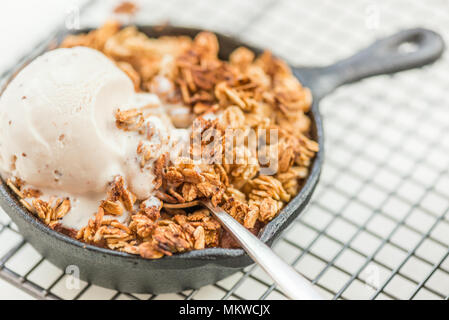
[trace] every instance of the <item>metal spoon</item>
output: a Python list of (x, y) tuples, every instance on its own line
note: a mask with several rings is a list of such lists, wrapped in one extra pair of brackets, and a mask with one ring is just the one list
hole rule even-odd
[(213, 206), (209, 201), (198, 201), (203, 205), (209, 209), (215, 217), (223, 226), (239, 243), (242, 247), (255, 262), (267, 272), (270, 276), (290, 299), (297, 300), (322, 300), (323, 298), (318, 294), (309, 281), (301, 275), (291, 266), (284, 261), (277, 255), (273, 252), (271, 248), (266, 245), (221, 208)]

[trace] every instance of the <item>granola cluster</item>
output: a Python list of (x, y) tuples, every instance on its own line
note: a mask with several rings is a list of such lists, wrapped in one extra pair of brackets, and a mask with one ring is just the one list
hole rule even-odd
[[(207, 210), (200, 207), (197, 200), (207, 200), (222, 208), (247, 228), (256, 233), (280, 211), (300, 190), (308, 174), (309, 166), (320, 146), (310, 138), (311, 121), (307, 114), (312, 101), (311, 90), (302, 86), (292, 74), (287, 64), (267, 52), (257, 56), (244, 46), (233, 51), (227, 62), (218, 58), (219, 46), (216, 36), (208, 32), (201, 32), (193, 39), (183, 36), (149, 38), (132, 26), (123, 28), (116, 22), (108, 22), (103, 27), (85, 34), (67, 36), (61, 47), (87, 46), (102, 52), (130, 77), (137, 91), (156, 93), (164, 103), (187, 106), (195, 119), (192, 125), (190, 145), (187, 155), (174, 160), (167, 154), (156, 154), (148, 142), (154, 133), (145, 121), (144, 108), (116, 112), (116, 122), (118, 129), (137, 132), (143, 138), (136, 151), (143, 169), (149, 161), (154, 161), (154, 196), (144, 201), (137, 201), (121, 176), (112, 181), (107, 195), (88, 225), (72, 234), (78, 239), (87, 243), (140, 255), (145, 258), (159, 258), (165, 255), (217, 246), (232, 247), (236, 245)], [(9, 183), (29, 209), (52, 228), (57, 228), (58, 222), (70, 209), (70, 199), (57, 199), (53, 202), (40, 201), (37, 193), (23, 191), (20, 184)], [(129, 214), (128, 223), (121, 223), (113, 217)], [(276, 139), (266, 133), (276, 131)], [(25, 201), (28, 196), (33, 199), (31, 204)], [(267, 173), (274, 163), (275, 171)], [(255, 140), (258, 148), (250, 147)]]

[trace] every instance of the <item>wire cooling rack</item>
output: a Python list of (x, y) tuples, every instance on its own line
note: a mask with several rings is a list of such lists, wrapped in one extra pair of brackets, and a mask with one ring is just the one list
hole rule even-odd
[[(275, 251), (313, 282), (325, 297), (331, 299), (449, 299), (449, 293), (449, 127), (449, 106), (447, 95), (449, 88), (449, 60), (446, 53), (441, 60), (431, 66), (390, 76), (379, 76), (339, 89), (321, 102), (326, 134), (326, 155), (322, 178), (309, 207), (291, 226), (274, 246)], [(378, 37), (406, 28), (421, 26), (436, 30), (449, 42), (449, 3), (441, 0), (423, 1), (398, 0), (390, 1), (294, 1), (256, 0), (252, 1), (171, 0), (169, 1), (139, 1), (140, 10), (134, 22), (150, 24), (168, 22), (173, 24), (193, 26), (225, 32), (262, 47), (270, 48), (278, 55), (295, 64), (327, 64), (361, 49)], [(0, 211), (0, 279), (0, 285), (21, 297), (56, 299), (286, 299), (260, 267), (252, 266), (218, 283), (196, 290), (158, 296), (118, 292), (82, 282), (78, 288), (73, 288), (71, 277), (41, 257), (21, 236), (5, 214)], [(80, 20), (82, 25), (97, 25), (111, 13), (114, 1), (97, 1), (84, 10)]]

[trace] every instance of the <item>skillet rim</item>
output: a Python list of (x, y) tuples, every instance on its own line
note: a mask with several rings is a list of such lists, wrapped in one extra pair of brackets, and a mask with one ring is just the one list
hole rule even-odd
[[(231, 258), (238, 258), (248, 256), (243, 249), (219, 248), (209, 248), (166, 256), (159, 259), (145, 259), (140, 256), (87, 244), (77, 240), (50, 228), (30, 213), (19, 201), (17, 197), (1, 177), (0, 194), (2, 208), (6, 206), (11, 210), (4, 210), (8, 215), (12, 212), (18, 214), (33, 227), (55, 239), (77, 248), (113, 257), (137, 261), (155, 266), (173, 260), (199, 260), (207, 263), (216, 260), (225, 260)], [(309, 113), (312, 117), (312, 124), (314, 128), (314, 139), (319, 143), (320, 149), (316, 154), (306, 182), (299, 192), (281, 211), (275, 218), (263, 227), (259, 233), (260, 240), (269, 245), (276, 239), (283, 230), (290, 226), (293, 221), (305, 208), (308, 203), (319, 180), (324, 153), (324, 139), (321, 115), (318, 108), (319, 100), (315, 96)], [(165, 26), (135, 25), (140, 30), (145, 29), (157, 35), (187, 35), (191, 36), (202, 31), (211, 31), (218, 37), (220, 45), (223, 40), (236, 46), (244, 46), (260, 54), (261, 49), (239, 39), (220, 32), (192, 27), (178, 26)], [(85, 32), (93, 29), (82, 29), (75, 32), (69, 32), (65, 31), (56, 33), (50, 40), (56, 40), (58, 44), (63, 37), (69, 34)], [(19, 70), (35, 57), (30, 54), (31, 59), (19, 62), (17, 66)], [(293, 72), (293, 73), (303, 85), (307, 86), (307, 81)], [(48, 51), (48, 47), (39, 51), (38, 56)], [(293, 70), (295, 69), (287, 60), (283, 58)], [(9, 80), (8, 78), (1, 91), (6, 87)], [(313, 88), (308, 87), (312, 90), (314, 96)]]

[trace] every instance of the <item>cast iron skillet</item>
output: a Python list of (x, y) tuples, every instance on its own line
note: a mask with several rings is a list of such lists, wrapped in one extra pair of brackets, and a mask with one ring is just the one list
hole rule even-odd
[[(29, 213), (18, 201), (3, 181), (0, 187), (0, 204), (18, 227), (23, 236), (45, 257), (60, 268), (65, 268), (70, 265), (78, 266), (80, 278), (98, 285), (115, 289), (125, 292), (147, 292), (156, 293), (177, 292), (190, 288), (197, 288), (218, 281), (251, 264), (251, 259), (240, 249), (210, 248), (167, 257), (157, 260), (146, 260), (136, 256), (84, 244), (48, 228)], [(323, 158), (324, 137), (322, 123), (318, 107), (320, 100), (338, 86), (375, 75), (394, 72), (422, 66), (433, 62), (440, 57), (444, 49), (443, 39), (437, 34), (426, 29), (413, 29), (400, 32), (387, 38), (379, 40), (364, 50), (349, 58), (326, 67), (293, 68), (294, 73), (304, 85), (312, 90), (314, 100), (310, 113), (313, 124), (313, 138), (319, 142), (321, 148), (313, 162), (310, 174), (301, 192), (284, 208), (280, 214), (261, 231), (260, 239), (270, 245), (288, 225), (301, 213), (308, 202), (318, 181)], [(183, 35), (194, 36), (201, 30), (190, 28), (174, 27), (154, 28), (150, 26), (143, 26), (139, 29), (151, 37), (166, 35)], [(216, 33), (220, 43), (220, 57), (225, 59), (236, 48), (243, 45), (249, 47), (258, 53), (262, 51), (230, 37)], [(411, 43), (416, 49), (412, 52), (403, 52), (400, 45)], [(53, 41), (60, 41), (66, 34), (60, 33)]]

